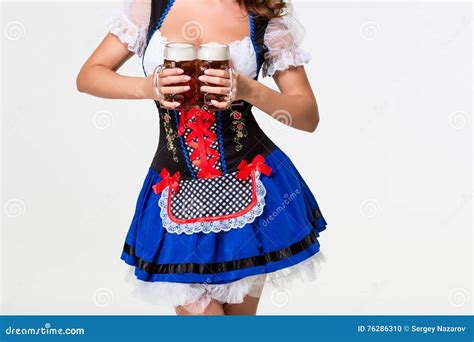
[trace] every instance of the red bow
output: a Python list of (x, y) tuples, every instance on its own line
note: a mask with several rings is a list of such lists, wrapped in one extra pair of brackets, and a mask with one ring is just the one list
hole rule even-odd
[(176, 194), (179, 188), (180, 172), (178, 171), (172, 176), (170, 176), (170, 174), (166, 168), (163, 168), (161, 172), (160, 173), (162, 180), (160, 181), (152, 187), (155, 193), (158, 194), (162, 192), (167, 186), (170, 186), (172, 190)]
[(269, 176), (272, 170), (273, 169), (269, 166), (265, 164), (265, 160), (263, 156), (259, 154), (255, 156), (251, 163), (248, 163), (244, 160), (242, 160), (238, 166), (239, 171), (237, 175), (237, 179), (243, 180), (247, 179), (252, 171), (256, 170), (266, 175), (267, 176)]

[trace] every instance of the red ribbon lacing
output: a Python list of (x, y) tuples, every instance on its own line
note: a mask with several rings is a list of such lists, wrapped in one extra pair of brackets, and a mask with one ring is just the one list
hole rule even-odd
[(268, 177), (272, 171), (271, 167), (265, 164), (265, 160), (262, 155), (258, 154), (258, 155), (254, 157), (251, 163), (247, 163), (247, 161), (242, 160), (238, 166), (239, 171), (237, 174), (237, 178), (241, 180), (246, 180), (249, 176), (251, 172), (256, 170), (262, 173)]
[(178, 193), (180, 177), (180, 173), (179, 171), (175, 172), (173, 176), (171, 176), (167, 169), (165, 168), (164, 167), (160, 173), (160, 175), (162, 179), (156, 184), (152, 187), (152, 188), (156, 194), (158, 194), (162, 192), (169, 185), (176, 195), (177, 191)]
[(210, 130), (211, 127), (216, 120), (214, 114), (197, 108), (193, 108), (188, 111), (181, 111), (178, 129), (178, 135), (183, 136), (187, 127), (192, 131), (186, 136), (185, 140), (186, 144), (194, 149), (190, 156), (191, 163), (199, 168), (200, 170), (197, 175), (198, 178), (211, 178), (223, 175), (221, 171), (214, 167), (219, 160), (220, 156), (218, 151), (210, 147), (216, 140), (216, 134)]

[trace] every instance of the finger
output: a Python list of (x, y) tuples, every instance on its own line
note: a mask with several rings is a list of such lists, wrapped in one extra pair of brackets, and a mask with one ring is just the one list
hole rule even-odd
[(173, 86), (169, 87), (160, 87), (160, 89), (159, 90), (161, 94), (174, 94), (183, 93), (189, 91), (190, 87), (188, 86)]
[(203, 82), (208, 83), (219, 85), (227, 87), (230, 87), (230, 79), (226, 78), (209, 76), (201, 75), (200, 77), (199, 75), (199, 80)]
[(187, 82), (191, 80), (191, 77), (187, 75), (181, 75), (179, 76), (169, 76), (160, 78), (160, 85), (165, 86), (163, 85), (177, 84)]
[(163, 100), (161, 100), (160, 103), (163, 107), (170, 109), (174, 109), (181, 105), (180, 104), (179, 102), (171, 102)]
[(228, 102), (219, 102), (215, 100), (211, 100), (212, 105), (216, 107), (216, 108), (223, 109), (227, 109), (230, 105), (230, 103)]
[(203, 72), (207, 75), (210, 76), (215, 76), (225, 78), (229, 78), (229, 73), (226, 71), (228, 70), (218, 69), (207, 69)]
[(226, 87), (216, 87), (206, 86), (202, 86), (200, 89), (201, 91), (206, 93), (217, 94), (228, 95), (230, 92), (230, 88)]
[(162, 70), (160, 74), (160, 77), (164, 77), (177, 75), (181, 75), (184, 71), (183, 69), (177, 68), (166, 68)]

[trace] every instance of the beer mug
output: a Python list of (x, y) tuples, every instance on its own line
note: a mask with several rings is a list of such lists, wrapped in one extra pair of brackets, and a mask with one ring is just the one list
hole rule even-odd
[[(223, 69), (228, 71), (230, 75), (231, 83), (230, 89), (233, 90), (233, 70), (230, 66), (230, 50), (229, 45), (213, 42), (200, 45), (197, 55), (198, 61), (198, 68), (197, 66), (198, 77), (204, 74), (206, 69)], [(212, 105), (212, 100), (215, 100), (219, 102), (223, 102), (227, 101), (229, 95), (213, 94), (207, 93), (200, 91), (198, 94), (198, 104), (203, 110), (212, 111), (218, 109)], [(213, 86), (217, 86), (211, 83), (203, 82), (199, 81), (200, 85)]]
[(185, 43), (166, 43), (164, 50), (164, 61), (160, 71), (166, 68), (179, 68), (183, 70), (183, 74), (191, 77), (190, 81), (178, 84), (171, 84), (167, 86), (184, 86), (188, 85), (190, 88), (187, 92), (175, 94), (163, 94), (164, 100), (171, 102), (179, 102), (180, 106), (177, 108), (186, 110), (195, 107), (197, 104), (197, 100), (198, 92), (196, 74), (197, 63), (196, 56), (196, 49), (193, 44)]

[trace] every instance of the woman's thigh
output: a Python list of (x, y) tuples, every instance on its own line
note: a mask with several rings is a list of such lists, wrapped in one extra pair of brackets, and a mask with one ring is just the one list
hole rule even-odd
[(192, 312), (186, 309), (185, 307), (181, 306), (175, 307), (176, 314), (179, 315), (225, 315), (222, 304), (218, 301), (212, 300), (203, 312), (198, 313)]
[(238, 304), (224, 304), (223, 307), (226, 316), (227, 315), (256, 315), (257, 310), (260, 298), (256, 297), (246, 296), (243, 302)]

